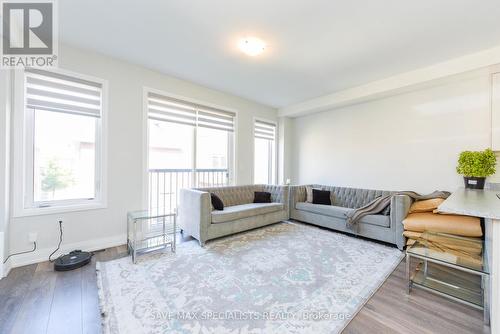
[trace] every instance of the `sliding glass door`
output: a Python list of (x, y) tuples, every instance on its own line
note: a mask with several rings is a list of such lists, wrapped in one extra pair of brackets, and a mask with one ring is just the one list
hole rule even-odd
[(233, 183), (234, 149), (234, 120), (235, 114), (231, 112), (176, 99), (149, 92), (148, 96), (149, 178), (149, 204), (151, 209), (171, 211), (176, 207), (179, 189), (190, 187), (202, 187), (227, 185)]

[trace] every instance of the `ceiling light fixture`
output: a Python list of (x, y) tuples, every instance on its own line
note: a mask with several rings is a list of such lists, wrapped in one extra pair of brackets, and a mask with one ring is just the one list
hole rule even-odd
[(255, 37), (247, 37), (242, 39), (241, 39), (238, 45), (241, 51), (249, 56), (256, 56), (260, 54), (265, 50), (266, 46), (265, 42)]

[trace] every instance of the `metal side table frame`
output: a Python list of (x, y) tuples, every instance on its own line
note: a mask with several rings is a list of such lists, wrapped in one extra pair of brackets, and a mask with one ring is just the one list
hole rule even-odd
[[(419, 241), (414, 245), (408, 247), (406, 251), (406, 278), (408, 283), (407, 292), (409, 294), (414, 286), (449, 299), (465, 304), (477, 309), (483, 310), (484, 323), (488, 326), (490, 322), (489, 305), (489, 286), (490, 276), (487, 268), (474, 268), (452, 263), (451, 262), (442, 260), (430, 254), (416, 254), (414, 248)], [(439, 284), (441, 284), (458, 289), (461, 287), (454, 286), (447, 282), (438, 278), (432, 277), (428, 274), (429, 268), (429, 263), (431, 263), (439, 265), (459, 271), (478, 276), (481, 278), (482, 305), (468, 301), (464, 298), (459, 298), (435, 288), (430, 287), (425, 285), (425, 283), (419, 283), (414, 281), (417, 271), (412, 278), (410, 267), (411, 258), (415, 258), (422, 261), (423, 268), (422, 273), (424, 280), (430, 279)], [(422, 246), (423, 241), (420, 241), (420, 248)], [(441, 235), (448, 236), (445, 234), (438, 234)], [(431, 232), (423, 232), (427, 234)], [(455, 238), (455, 236), (450, 236), (451, 237)], [(433, 235), (438, 235), (437, 233)]]
[[(136, 263), (138, 254), (148, 253), (154, 251), (170, 246), (172, 252), (176, 252), (176, 239), (175, 235), (176, 229), (176, 212), (166, 213), (156, 213), (146, 210), (142, 211), (136, 211), (128, 212), (127, 217), (127, 245), (128, 253), (132, 255), (132, 262)], [(147, 222), (151, 225), (151, 220), (155, 221), (155, 225), (159, 225), (162, 227), (159, 231), (154, 229), (143, 234), (142, 238), (138, 240), (138, 227), (140, 226), (142, 232), (142, 224)], [(172, 226), (168, 226), (167, 220), (170, 220)], [(161, 221), (161, 225), (157, 223)]]

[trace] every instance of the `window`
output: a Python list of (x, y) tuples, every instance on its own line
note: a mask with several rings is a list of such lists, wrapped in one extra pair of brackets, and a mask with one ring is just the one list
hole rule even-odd
[(168, 168), (177, 169), (188, 168), (193, 165), (194, 143), (194, 127), (189, 125), (168, 122), (150, 118), (149, 121), (149, 169), (156, 169)]
[(24, 107), (22, 120), (24, 124), (24, 183), (23, 209), (39, 211), (45, 209), (66, 207), (103, 205), (102, 166), (103, 137), (102, 128), (103, 84), (64, 74), (34, 69), (26, 69), (23, 78), (24, 92), (23, 103)]
[(274, 184), (276, 180), (276, 124), (269, 121), (255, 120), (254, 125), (254, 183), (259, 184)]
[(233, 112), (187, 101), (148, 91), (147, 96), (148, 128), (148, 168), (149, 190), (148, 194), (150, 208), (160, 208), (168, 210), (175, 208), (178, 190), (184, 187), (196, 187), (227, 185), (232, 183), (233, 177), (234, 124), (236, 114)]
[(232, 167), (232, 151), (235, 113), (200, 105), (149, 92), (148, 97), (149, 155), (149, 169), (187, 169), (191, 170), (204, 169), (223, 169), (229, 171)]

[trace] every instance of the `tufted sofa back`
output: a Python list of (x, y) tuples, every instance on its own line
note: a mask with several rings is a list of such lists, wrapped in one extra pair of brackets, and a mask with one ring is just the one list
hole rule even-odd
[(390, 191), (364, 189), (354, 188), (340, 187), (320, 185), (312, 185), (315, 187), (330, 191), (331, 193), (332, 205), (350, 208), (358, 208), (363, 206), (374, 200), (376, 198), (380, 196), (388, 195), (394, 193)]
[(219, 187), (197, 188), (197, 190), (211, 192), (217, 195), (223, 202), (225, 206), (230, 206), (244, 204), (252, 203), (254, 199), (254, 191), (265, 191), (263, 185), (244, 185), (242, 186), (229, 186)]
[(271, 198), (272, 202), (284, 203), (287, 207), (288, 205), (288, 197), (289, 193), (288, 190), (288, 186), (272, 185), (262, 185), (263, 189), (262, 191), (268, 192), (271, 193)]

